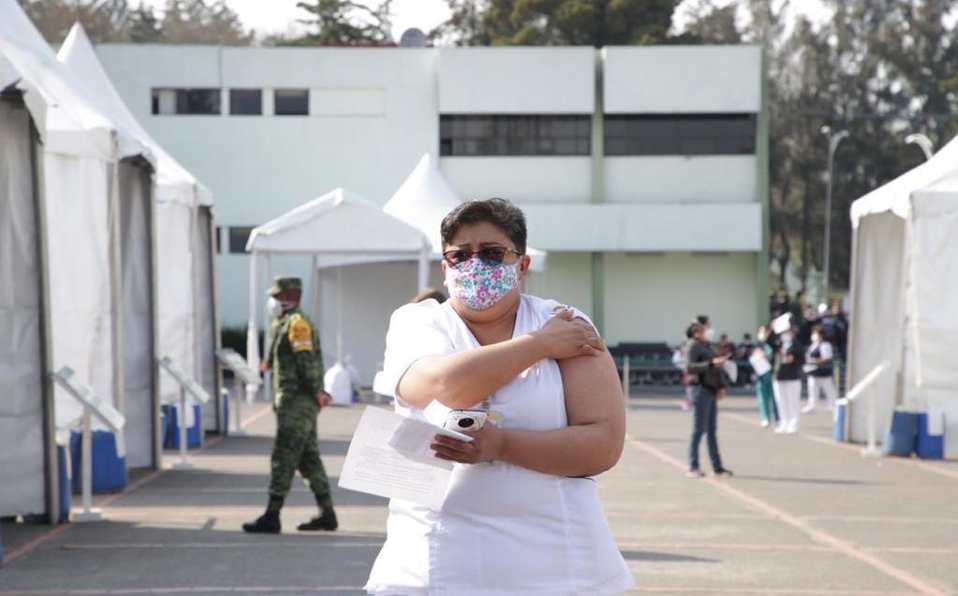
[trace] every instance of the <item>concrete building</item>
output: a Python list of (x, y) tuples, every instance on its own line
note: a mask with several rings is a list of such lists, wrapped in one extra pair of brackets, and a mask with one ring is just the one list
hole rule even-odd
[[(463, 198), (507, 197), (521, 205), (529, 218), (530, 244), (550, 252), (548, 270), (529, 279), (528, 292), (576, 305), (592, 315), (609, 343), (652, 341), (678, 342), (690, 317), (705, 311), (733, 339), (753, 330), (767, 314), (767, 116), (762, 49), (749, 46), (482, 48), (248, 48), (106, 44), (97, 50), (119, 92), (153, 136), (214, 191), (221, 230), (220, 278), (223, 326), (243, 327), (247, 318), (247, 258), (242, 249), (250, 228), (338, 186), (384, 204), (425, 151), (439, 158), (441, 169)], [(345, 319), (366, 316), (355, 308), (355, 296), (393, 287), (397, 307), (416, 289), (401, 280), (415, 279), (413, 263), (406, 272), (395, 266), (364, 265), (344, 273), (348, 298), (343, 301)], [(309, 275), (309, 262), (276, 263), (273, 269)], [(370, 380), (376, 364), (369, 356), (357, 359), (363, 380)], [(385, 313), (362, 335), (384, 332)], [(325, 317), (322, 325), (325, 346), (332, 346)]]

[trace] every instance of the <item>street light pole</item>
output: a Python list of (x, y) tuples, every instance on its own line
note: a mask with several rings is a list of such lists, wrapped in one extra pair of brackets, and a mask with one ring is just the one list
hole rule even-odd
[(914, 133), (905, 137), (905, 144), (917, 144), (925, 155), (926, 160), (932, 159), (933, 151), (933, 143), (926, 135), (919, 133)]
[(841, 141), (851, 135), (846, 129), (833, 134), (829, 126), (822, 126), (821, 133), (829, 137), (829, 149), (827, 163), (827, 182), (824, 248), (823, 259), (824, 263), (822, 300), (827, 304), (828, 300), (830, 265), (830, 238), (832, 203), (832, 195), (834, 164), (834, 156)]

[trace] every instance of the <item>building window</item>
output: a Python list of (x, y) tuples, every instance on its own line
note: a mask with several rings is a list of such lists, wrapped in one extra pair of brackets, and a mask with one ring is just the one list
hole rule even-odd
[(666, 155), (739, 155), (755, 153), (756, 118), (754, 114), (675, 114), (657, 115), (606, 115), (604, 121), (604, 153), (609, 156)]
[(152, 89), (152, 114), (157, 115), (217, 115), (221, 114), (220, 89)]
[(309, 115), (309, 91), (306, 89), (276, 89), (274, 92), (274, 115)]
[(215, 229), (215, 250), (218, 254), (222, 252), (222, 237), (223, 227), (218, 225)]
[(262, 90), (258, 89), (230, 89), (229, 95), (230, 103), (230, 115), (262, 115)]
[(575, 115), (445, 115), (440, 117), (440, 155), (445, 156), (576, 156), (589, 155), (591, 150), (591, 117)]
[(253, 228), (254, 227), (231, 226), (229, 229), (228, 239), (229, 245), (229, 254), (241, 254), (246, 253), (246, 245)]

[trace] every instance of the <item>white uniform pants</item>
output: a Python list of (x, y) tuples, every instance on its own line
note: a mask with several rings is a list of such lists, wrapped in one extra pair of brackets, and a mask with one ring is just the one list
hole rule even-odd
[(808, 375), (808, 407), (812, 408), (816, 407), (820, 392), (824, 392), (829, 412), (833, 409), (837, 398), (837, 390), (833, 376), (823, 377), (817, 377)]
[(779, 429), (789, 433), (798, 432), (799, 428), (799, 409), (802, 385), (800, 380), (784, 380), (786, 381), (775, 380), (773, 383), (773, 390), (780, 417)]

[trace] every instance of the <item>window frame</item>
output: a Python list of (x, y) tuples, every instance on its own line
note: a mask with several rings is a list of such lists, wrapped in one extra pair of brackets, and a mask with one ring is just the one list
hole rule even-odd
[(686, 157), (727, 155), (755, 155), (757, 148), (757, 113), (673, 113), (669, 114), (609, 114), (604, 117), (603, 130), (604, 155), (610, 157), (682, 156)]
[(227, 226), (227, 254), (250, 254), (245, 248), (254, 226)]
[(591, 114), (440, 114), (439, 137), (440, 157), (587, 157), (591, 155)]
[[(275, 88), (273, 91), (273, 111), (275, 116), (310, 116), (310, 90), (307, 88)], [(305, 97), (305, 103), (302, 112), (295, 111), (280, 111), (281, 102), (279, 96), (284, 93), (302, 93)]]
[[(151, 111), (153, 116), (221, 116), (223, 111), (222, 106), (222, 89), (209, 87), (197, 87), (193, 88), (177, 87), (156, 87), (151, 89)], [(172, 91), (174, 95), (173, 113), (165, 113), (161, 111), (160, 93)], [(196, 111), (195, 107), (202, 104), (197, 101), (199, 93), (209, 93), (210, 97), (204, 102), (211, 111)]]
[[(229, 112), (229, 116), (263, 116), (263, 90), (259, 88), (228, 88)], [(241, 97), (244, 93), (250, 96), (244, 99), (237, 97), (240, 102), (250, 100), (255, 93), (258, 104), (258, 111), (252, 112), (234, 111), (234, 93)]]

